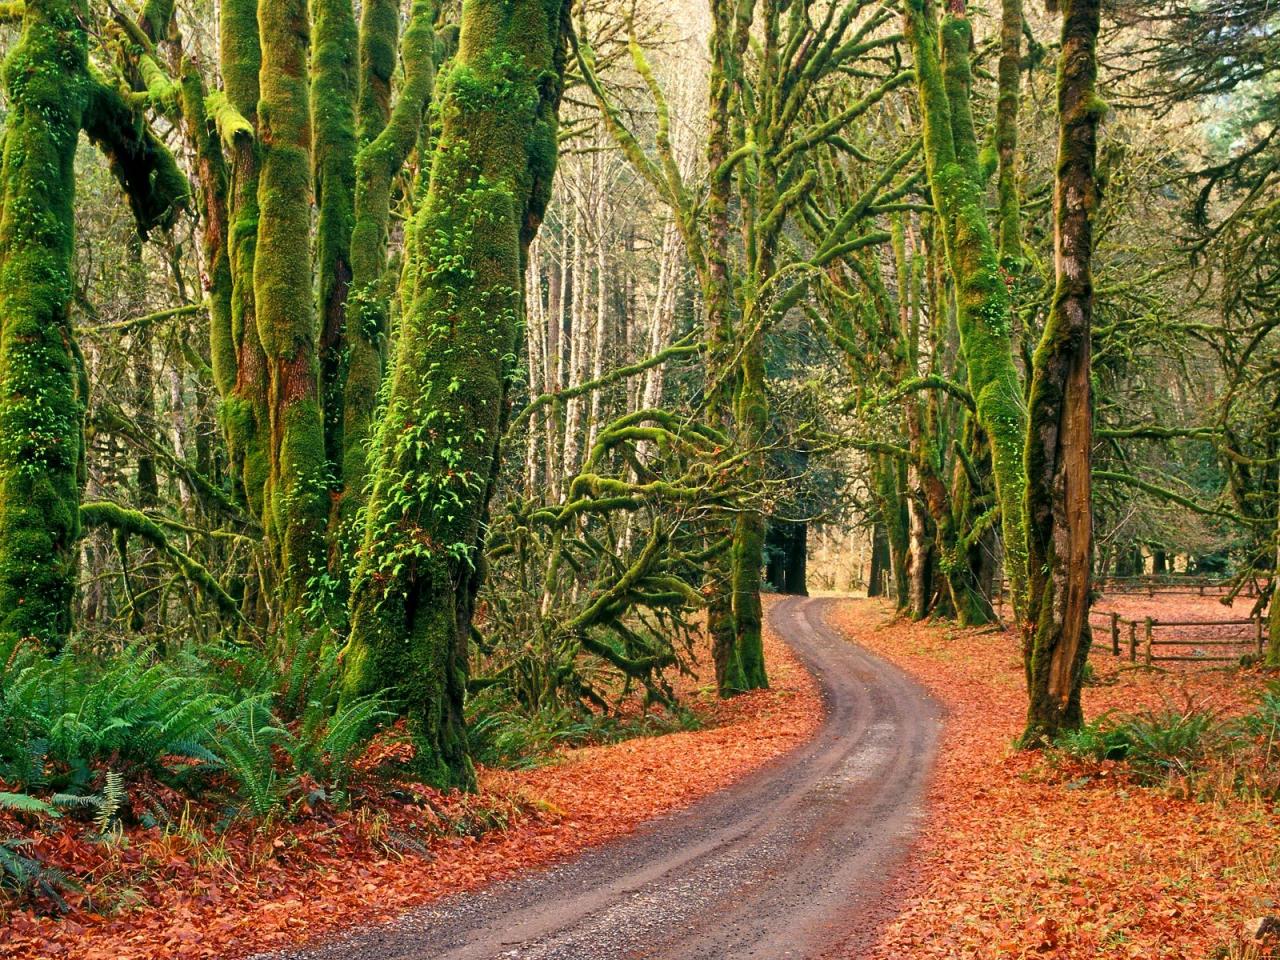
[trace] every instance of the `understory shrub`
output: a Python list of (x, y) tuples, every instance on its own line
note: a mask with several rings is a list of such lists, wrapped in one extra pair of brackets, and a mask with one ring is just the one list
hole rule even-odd
[(502, 688), (487, 688), (468, 701), (469, 740), (475, 760), (483, 765), (525, 769), (544, 763), (558, 748), (615, 742), (636, 736), (653, 735), (697, 728), (698, 718), (692, 711), (676, 707), (632, 715), (559, 707), (528, 712)]
[(1241, 717), (1225, 717), (1189, 704), (1180, 709), (1172, 707), (1132, 714), (1104, 714), (1080, 729), (1064, 733), (1056, 742), (1057, 758), (1092, 762), (1117, 761), (1140, 783), (1147, 785), (1170, 785), (1186, 795), (1206, 800), (1242, 797), (1273, 801), (1280, 800), (1280, 683), (1272, 683), (1260, 697), (1254, 709)]
[(217, 677), (222, 658), (213, 650), (196, 657), (159, 660), (151, 650), (138, 649), (100, 658), (69, 650), (52, 659), (36, 653), (13, 655), (0, 673), (0, 781), (31, 794), (50, 796), (71, 812), (109, 821), (123, 805), (130, 784), (149, 779), (192, 796), (225, 796), (229, 816), (247, 813), (261, 818), (287, 809), (296, 801), (343, 801), (370, 732), (388, 715), (377, 698), (356, 699), (340, 708), (325, 656), (317, 656), (308, 670), (273, 673), (261, 662), (253, 669), (241, 658), (244, 686)]

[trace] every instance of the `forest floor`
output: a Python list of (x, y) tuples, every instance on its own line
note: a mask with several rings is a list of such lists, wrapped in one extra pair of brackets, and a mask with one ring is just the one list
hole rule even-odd
[[(1139, 786), (1110, 760), (1086, 769), (1064, 760), (1012, 750), (1025, 716), (1025, 693), (1018, 641), (1012, 632), (967, 630), (896, 620), (878, 600), (843, 603), (832, 619), (850, 637), (916, 676), (948, 710), (923, 836), (897, 888), (901, 909), (870, 956), (878, 960), (912, 958), (1062, 958), (1202, 960), (1264, 956), (1242, 934), (1246, 919), (1275, 913), (1280, 893), (1280, 818), (1268, 803), (1234, 799), (1199, 801), (1187, 795), (1186, 785)], [(1085, 716), (1199, 708), (1225, 716), (1246, 711), (1269, 678), (1259, 670), (1217, 669), (1182, 663), (1154, 671), (1111, 656), (1108, 636), (1099, 635), (1091, 659), (1095, 682), (1084, 690)], [(1239, 600), (1230, 614), (1213, 597), (1107, 597), (1098, 606), (1130, 617), (1201, 620), (1246, 616), (1252, 601)]]
[(348, 810), (319, 810), (303, 818), (256, 827), (242, 822), (221, 833), (198, 829), (190, 816), (169, 827), (135, 825), (102, 838), (91, 824), (65, 818), (37, 828), (6, 815), (6, 832), (26, 834), (40, 859), (83, 880), (84, 893), (66, 896), (72, 910), (66, 915), (0, 905), (0, 955), (13, 960), (63, 957), (90, 960), (230, 958), (288, 945), (350, 926), (386, 920), (435, 899), (565, 858), (633, 830), (641, 823), (682, 808), (729, 785), (810, 738), (822, 722), (823, 708), (815, 682), (772, 631), (765, 635), (773, 688), (723, 702), (714, 696), (708, 668), (679, 682), (685, 704), (696, 713), (700, 729), (564, 751), (548, 765), (525, 771), (481, 770), (482, 792), (475, 796), (444, 795), (409, 784), (376, 784)]
[(789, 597), (769, 606), (769, 620), (818, 679), (827, 717), (813, 739), (740, 782), (673, 815), (662, 817), (620, 841), (599, 846), (549, 870), (529, 871), (516, 878), (409, 913), (390, 924), (367, 926), (310, 948), (283, 951), (258, 960), (601, 960), (814, 960), (864, 949), (894, 912), (895, 902), (884, 895), (907, 856), (922, 816), (925, 793), (940, 730), (940, 708), (927, 692), (898, 668), (849, 642), (829, 625), (826, 617), (840, 601)]
[[(1026, 708), (1018, 643), (1013, 633), (898, 621), (879, 601), (782, 601), (792, 636), (844, 661), (820, 663), (818, 682), (771, 629), (766, 634), (774, 689), (723, 702), (712, 696), (706, 675), (682, 679), (682, 695), (700, 719), (700, 729), (563, 751), (551, 763), (528, 771), (482, 771), (483, 792), (475, 796), (443, 795), (409, 784), (372, 785), (349, 810), (322, 810), (257, 829), (244, 822), (218, 834), (195, 827), (198, 816), (164, 828), (134, 826), (104, 838), (71, 817), (39, 828), (4, 814), (9, 831), (21, 826), (43, 860), (87, 880), (65, 916), (9, 906), (0, 916), (0, 955), (16, 958), (230, 958), (275, 949), (400, 917), (419, 906), (571, 858), (714, 793), (717, 797), (655, 830), (552, 871), (576, 891), (580, 872), (600, 868), (598, 916), (615, 916), (645, 947), (671, 932), (670, 909), (698, 909), (696, 895), (735, 875), (746, 885), (729, 899), (747, 911), (737, 922), (711, 925), (732, 938), (743, 924), (783, 925), (804, 910), (824, 912), (836, 956), (864, 958), (1252, 960), (1261, 956), (1241, 934), (1246, 919), (1275, 912), (1280, 886), (1280, 821), (1273, 806), (1242, 799), (1197, 800), (1184, 782), (1144, 787), (1112, 760), (1094, 764), (1012, 750)], [(1107, 636), (1099, 631), (1084, 699), (1087, 716), (1196, 708), (1227, 717), (1245, 712), (1270, 678), (1261, 671), (1179, 663), (1152, 670), (1111, 655)], [(818, 609), (847, 637), (915, 676), (947, 713), (918, 842), (905, 868), (890, 870), (916, 826), (915, 800), (899, 801), (892, 829), (875, 829), (884, 818), (882, 800), (846, 797), (842, 791), (877, 789), (928, 769), (927, 722), (908, 737), (882, 735), (889, 723), (823, 718), (849, 697), (880, 705), (897, 681), (808, 613)], [(1107, 597), (1098, 606), (1126, 617), (1199, 620), (1247, 616), (1249, 600), (1227, 613), (1215, 597)], [(609, 877), (648, 877), (656, 863), (675, 871), (712, 870), (677, 897), (634, 897), (609, 885)], [(843, 821), (815, 820), (815, 838), (783, 855), (798, 811)], [(571, 891), (551, 904), (525, 887), (529, 923), (540, 923), (577, 897)], [(679, 834), (682, 816), (707, 846), (653, 838)], [(629, 915), (659, 902), (665, 920)], [(815, 857), (827, 857), (825, 881), (810, 876)], [(772, 775), (744, 778), (787, 753)], [(836, 673), (859, 678), (830, 696)], [(845, 890), (842, 910), (825, 902), (836, 887)], [(394, 928), (376, 928), (370, 936), (394, 944)], [(844, 940), (853, 925), (878, 941)], [(697, 945), (694, 938), (671, 945), (670, 956)], [(872, 758), (895, 766), (866, 776)], [(883, 846), (861, 864), (861, 843)], [(827, 773), (799, 774), (817, 758)], [(723, 898), (715, 897), (709, 915), (723, 918)], [(889, 873), (897, 878), (885, 893), (874, 888)], [(588, 921), (577, 921), (573, 936), (591, 934)], [(757, 795), (786, 788), (783, 800)]]

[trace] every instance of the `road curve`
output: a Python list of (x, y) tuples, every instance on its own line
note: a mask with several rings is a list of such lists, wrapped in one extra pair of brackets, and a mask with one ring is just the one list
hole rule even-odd
[(318, 947), (268, 955), (276, 960), (774, 960), (858, 956), (893, 910), (885, 895), (890, 878), (904, 858), (921, 815), (923, 795), (940, 730), (940, 709), (921, 687), (896, 668), (844, 639), (824, 621), (831, 599), (784, 598), (770, 609), (771, 624), (819, 679), (829, 717), (810, 743), (771, 763), (737, 785), (565, 863), (419, 909), (389, 924), (359, 930)]

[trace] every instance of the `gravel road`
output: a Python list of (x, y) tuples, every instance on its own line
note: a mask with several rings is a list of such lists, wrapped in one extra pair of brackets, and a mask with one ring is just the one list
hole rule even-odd
[(907, 853), (921, 815), (924, 790), (936, 747), (941, 711), (922, 688), (897, 669), (846, 640), (826, 624), (824, 612), (834, 600), (788, 597), (771, 607), (771, 622), (818, 678), (830, 713), (815, 739), (729, 789), (563, 864), (417, 910), (390, 924), (361, 929), (317, 947), (262, 956), (276, 960), (694, 960), (855, 958), (893, 911), (885, 890)]

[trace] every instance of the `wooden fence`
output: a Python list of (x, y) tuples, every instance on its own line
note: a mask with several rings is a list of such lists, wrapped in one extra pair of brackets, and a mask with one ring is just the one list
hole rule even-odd
[[(1111, 653), (1117, 657), (1122, 656), (1122, 645), (1127, 647), (1128, 660), (1136, 662), (1141, 648), (1143, 662), (1148, 665), (1158, 662), (1188, 661), (1197, 662), (1237, 662), (1246, 652), (1264, 654), (1266, 639), (1265, 622), (1259, 615), (1247, 619), (1174, 621), (1148, 617), (1141, 620), (1123, 618), (1119, 613), (1094, 610), (1091, 616), (1104, 618), (1109, 628)], [(1178, 653), (1160, 654), (1159, 648), (1185, 647), (1235, 648), (1236, 652), (1219, 655), (1204, 653)], [(1189, 628), (1207, 628), (1214, 632), (1208, 637), (1183, 637), (1171, 639), (1157, 636), (1157, 631), (1168, 629), (1185, 631)], [(1221, 636), (1225, 628), (1239, 630), (1239, 636)]]
[[(1102, 594), (1123, 595), (1179, 595), (1226, 596), (1237, 586), (1237, 579), (1171, 574), (1172, 575), (1112, 576), (1096, 578), (1092, 581), (1094, 588)], [(993, 604), (1001, 608), (1006, 602), (1008, 586), (1006, 579), (1000, 578), (995, 581)], [(1257, 598), (1260, 587), (1256, 580), (1249, 578), (1239, 587), (1238, 595), (1247, 598)]]
[[(1151, 597), (1157, 594), (1219, 596), (1231, 592), (1238, 584), (1237, 578), (1229, 578), (1176, 574), (1158, 574), (1137, 576), (1110, 576), (1095, 578), (1094, 584), (1102, 593), (1135, 594), (1146, 594)], [(1252, 578), (1248, 578), (1239, 587), (1238, 595), (1246, 597), (1258, 597), (1259, 584)]]

